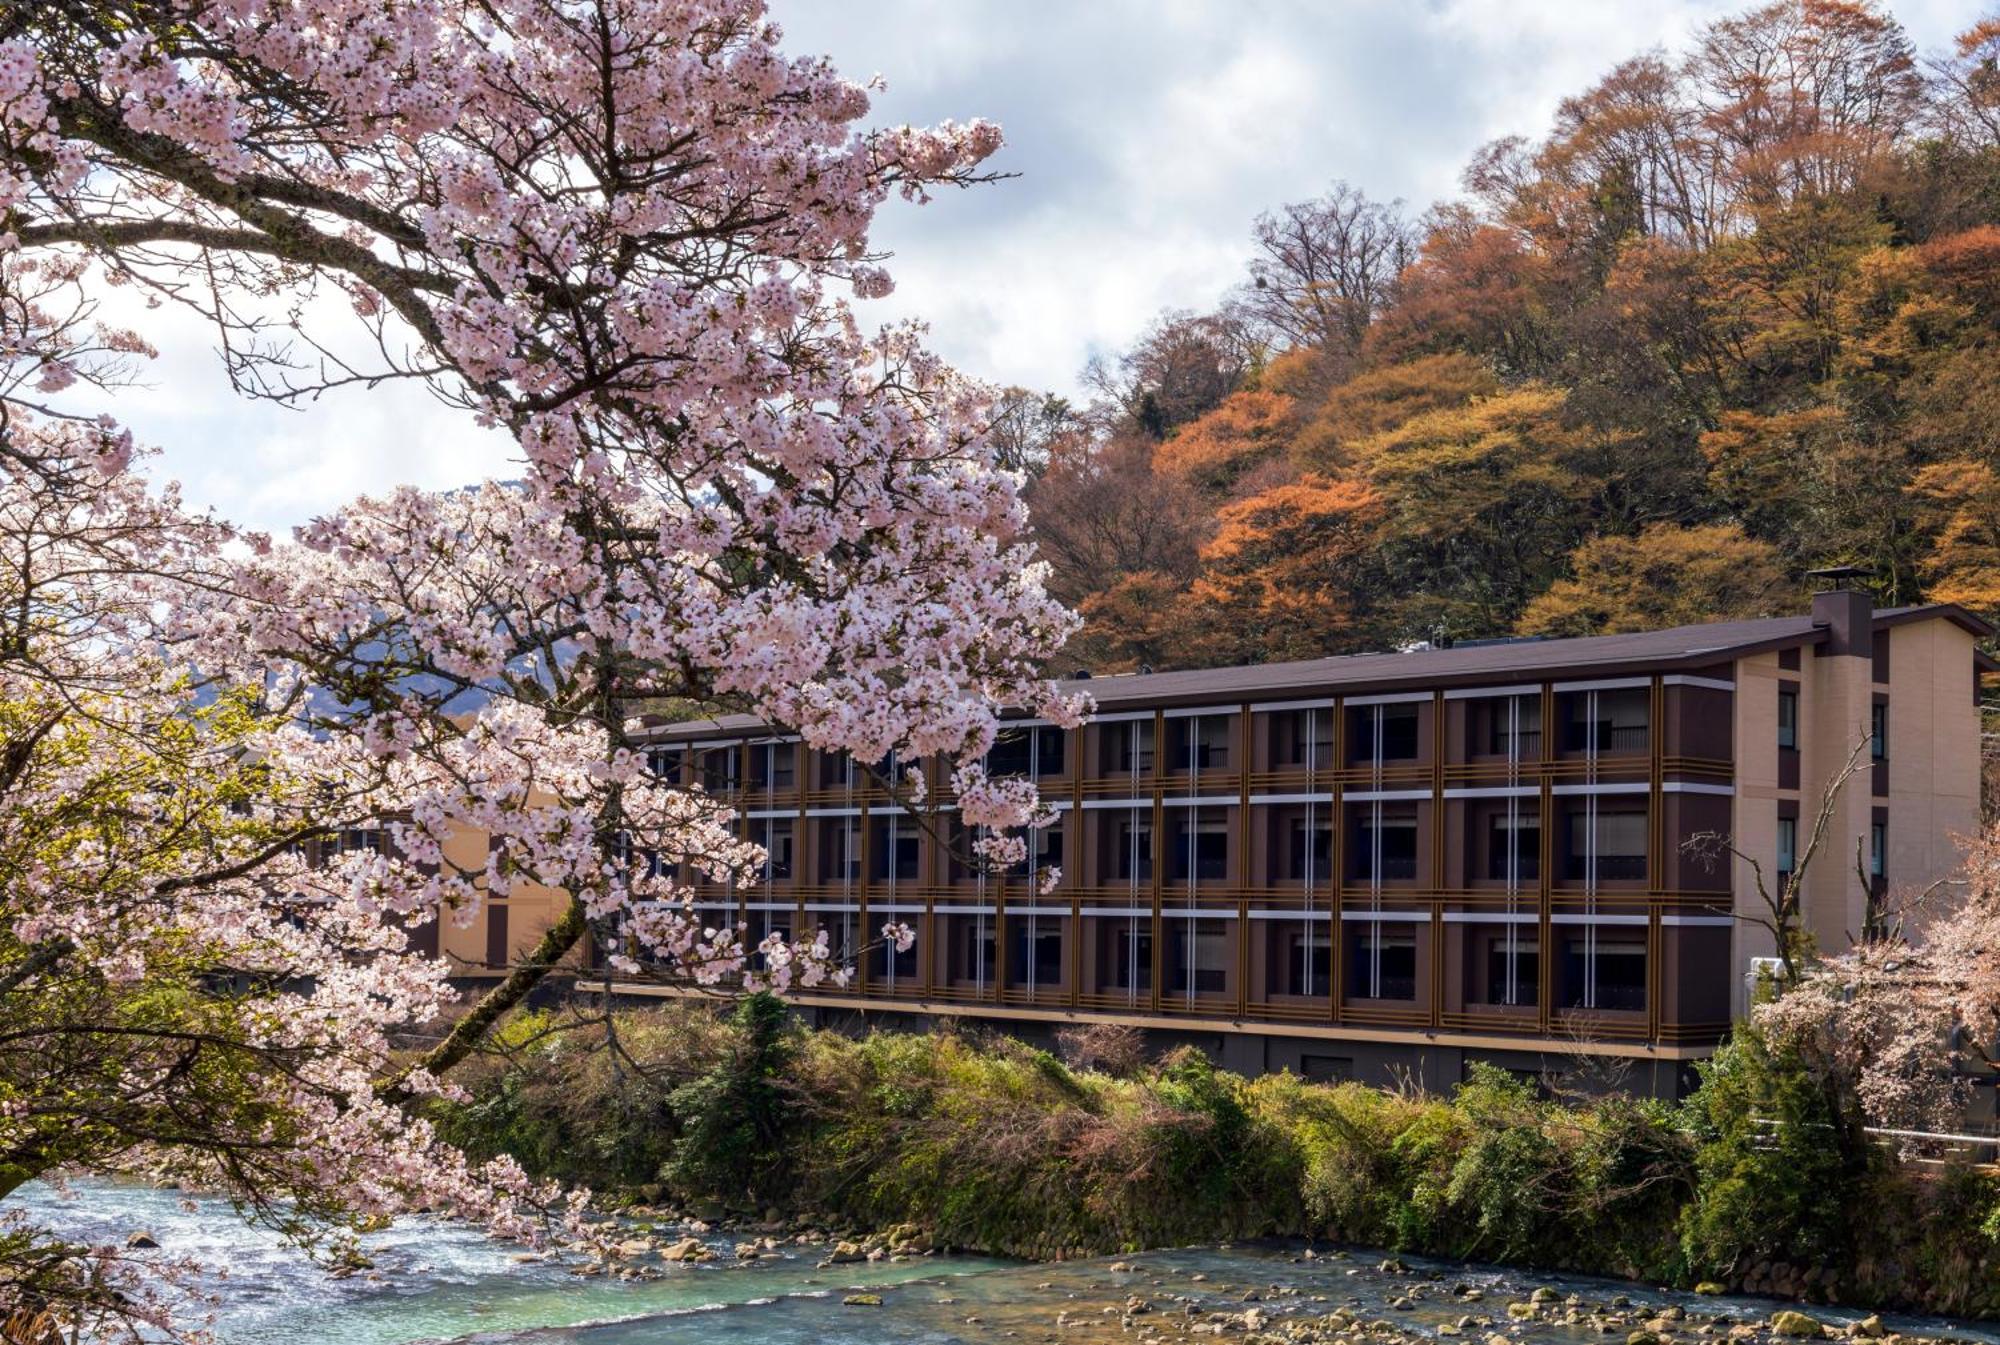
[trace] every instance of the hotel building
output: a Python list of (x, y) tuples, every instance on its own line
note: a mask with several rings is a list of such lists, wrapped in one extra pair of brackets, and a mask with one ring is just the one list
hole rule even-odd
[[(1876, 610), (1861, 591), (1819, 593), (1809, 614), (1593, 638), (1505, 641), (1267, 665), (1092, 678), (1098, 713), (1076, 731), (1015, 717), (989, 755), (991, 773), (1034, 777), (1056, 820), (1031, 835), (1031, 867), (1060, 866), (1060, 886), (1039, 895), (1027, 872), (980, 874), (949, 809), (920, 819), (895, 806), (872, 772), (740, 718), (659, 727), (650, 750), (655, 769), (730, 799), (770, 860), (749, 888), (703, 887), (701, 908), (715, 921), (799, 937), (824, 928), (837, 951), (859, 955), (851, 986), (798, 1000), (819, 1019), (973, 1016), (1033, 1037), (1097, 1019), (1137, 1025), (1166, 1040), (1194, 1040), (1229, 1068), (1384, 1081), (1402, 1072), (1445, 1087), (1476, 1057), (1521, 1071), (1615, 1069), (1627, 1088), (1671, 1096), (1744, 1008), (1755, 959), (1771, 953), (1756, 885), (1789, 882), (1827, 789), (1859, 746), (1862, 767), (1837, 793), (1825, 845), (1802, 877), (1803, 924), (1822, 949), (1843, 947), (1863, 926), (1871, 893), (1918, 889), (1949, 873), (1979, 820), (1979, 676), (1996, 665), (1974, 647), (1992, 628), (1952, 605)], [(559, 893), (502, 901), (470, 931), (445, 930), (446, 953), (492, 964), (533, 940)], [(892, 919), (917, 931), (909, 952), (883, 947), (875, 932)]]

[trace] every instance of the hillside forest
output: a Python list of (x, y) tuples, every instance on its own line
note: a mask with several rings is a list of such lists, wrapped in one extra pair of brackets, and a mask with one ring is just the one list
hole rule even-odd
[(2000, 617), (2000, 10), (1971, 25), (1947, 51), (1920, 53), (1887, 8), (1853, 0), (1783, 0), (1711, 24), (1684, 51), (1639, 53), (1562, 103), (1550, 128), (1485, 145), (1462, 170), (1463, 197), (1418, 210), (1345, 181), (1256, 217), (1248, 272), (1212, 311), (1167, 311), (1121, 356), (1091, 363), (1083, 402), (1012, 389), (999, 427), (1005, 450), (1023, 472), (1054, 587), (1087, 621), (1064, 657), (1097, 672), (1233, 664), (1503, 636), (1585, 634), (1798, 610), (1817, 566), (1866, 566), (1883, 605), (1945, 600)]

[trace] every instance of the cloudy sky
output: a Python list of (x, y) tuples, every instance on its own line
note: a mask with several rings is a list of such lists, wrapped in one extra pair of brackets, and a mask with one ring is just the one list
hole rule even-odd
[[(850, 77), (884, 76), (874, 120), (888, 124), (983, 116), (1002, 123), (1009, 142), (996, 164), (1017, 178), (915, 207), (892, 202), (878, 219), (877, 241), (894, 252), (895, 295), (864, 307), (865, 318), (926, 318), (936, 347), (967, 372), (996, 381), (1070, 393), (1091, 353), (1114, 354), (1162, 308), (1212, 305), (1243, 270), (1252, 219), (1268, 206), (1317, 194), (1335, 177), (1418, 207), (1455, 193), (1459, 169), (1479, 144), (1506, 133), (1539, 134), (1559, 101), (1628, 56), (1657, 45), (1676, 50), (1708, 19), (1746, 7), (1739, 0), (771, 0), (792, 51), (829, 54)], [(437, 488), (508, 472), (508, 448), (412, 390), (345, 391), (302, 413), (232, 402), (206, 332), (193, 320), (162, 314), (148, 321), (163, 350), (144, 387), (122, 395), (113, 409), (164, 453), (164, 471), (182, 480), (190, 498), (248, 525), (282, 531), (359, 493), (406, 481)], [(1970, 18), (1971, 0), (1891, 0), (1921, 50), (1937, 50)]]

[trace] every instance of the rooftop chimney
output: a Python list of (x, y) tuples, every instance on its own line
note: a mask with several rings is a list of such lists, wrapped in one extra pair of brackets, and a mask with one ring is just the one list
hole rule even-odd
[(1808, 577), (1820, 580), (1823, 586), (1813, 595), (1812, 624), (1829, 629), (1829, 639), (1822, 652), (1828, 655), (1844, 655), (1868, 658), (1872, 656), (1872, 596), (1861, 583), (1871, 573), (1862, 566), (1843, 565), (1808, 571)]

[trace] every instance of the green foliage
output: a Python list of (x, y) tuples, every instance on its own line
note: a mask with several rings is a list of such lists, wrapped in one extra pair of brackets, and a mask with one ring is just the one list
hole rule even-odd
[(764, 1203), (875, 1228), (916, 1223), (945, 1245), (1032, 1256), (1091, 1254), (1255, 1236), (1307, 1236), (1415, 1252), (1685, 1284), (1734, 1278), (1759, 1258), (1834, 1266), (1878, 1301), (1973, 1311), (1999, 1290), (1993, 1223), (2000, 1181), (1968, 1169), (1940, 1178), (1885, 1162), (1830, 1107), (1839, 1094), (1746, 1034), (1719, 1054), (1695, 1099), (1679, 1107), (1626, 1097), (1549, 1098), (1509, 1073), (1477, 1064), (1450, 1097), (1305, 1081), (1287, 1072), (1244, 1080), (1186, 1047), (1125, 1078), (1071, 1066), (1006, 1036), (964, 1033), (844, 1035), (786, 1030), (776, 1001), (753, 1000), (726, 1019), (704, 1005), (622, 1016), (616, 1035), (628, 1060), (619, 1070), (580, 1034), (509, 1025), (517, 1066), (488, 1076), (447, 1120), (452, 1137), (514, 1152), (532, 1169), (615, 1187), (660, 1182), (677, 1199)]
[(1859, 1118), (1844, 1113), (1834, 1088), (1808, 1070), (1793, 1051), (1776, 1051), (1756, 1030), (1741, 1025), (1732, 1040), (1701, 1066), (1702, 1085), (1685, 1106), (1686, 1126), (1697, 1142), (1697, 1188), (1682, 1220), (1681, 1241), (1689, 1263), (1706, 1273), (1723, 1277), (1763, 1258), (1806, 1264), (1841, 1262), (1851, 1249), (1856, 1220), (1854, 1202), (1868, 1175), (1876, 1152), (1861, 1135)]
[(783, 1078), (791, 1054), (785, 1005), (773, 996), (762, 992), (745, 998), (732, 1018), (739, 1035), (733, 1049), (704, 1074), (672, 1091), (667, 1100), (681, 1131), (660, 1177), (680, 1190), (730, 1201), (742, 1194), (759, 1201), (774, 1191), (784, 1175), (785, 1134), (794, 1116)]

